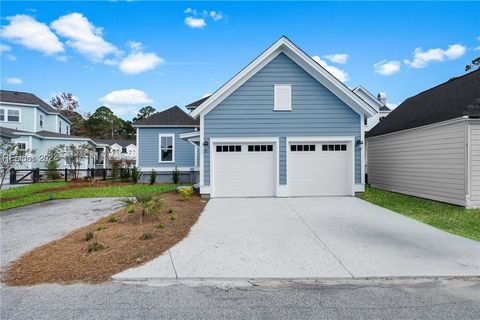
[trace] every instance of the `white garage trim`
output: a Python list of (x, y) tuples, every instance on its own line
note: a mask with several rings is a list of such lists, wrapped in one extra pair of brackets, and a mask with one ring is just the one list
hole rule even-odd
[(350, 144), (351, 156), (351, 166), (349, 179), (351, 182), (350, 195), (355, 196), (355, 136), (317, 136), (315, 137), (309, 136), (307, 137), (286, 137), (286, 153), (287, 187), (290, 179), (288, 167), (289, 165), (288, 154), (289, 156), (289, 149), (290, 143), (295, 142), (320, 142), (318, 143), (327, 142), (342, 142)]
[[(275, 178), (276, 182), (274, 194), (277, 196), (279, 187), (279, 137), (211, 137), (209, 145), (210, 151), (210, 187), (209, 189), (210, 193), (210, 197), (215, 197), (215, 184), (214, 186), (215, 178), (215, 160), (214, 149), (215, 144), (224, 143), (274, 143), (276, 151), (276, 165), (275, 172), (276, 176)], [(206, 189), (203, 190), (207, 191)]]

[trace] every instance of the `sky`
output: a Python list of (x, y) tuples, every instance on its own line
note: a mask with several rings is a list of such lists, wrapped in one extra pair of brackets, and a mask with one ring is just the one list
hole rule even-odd
[(388, 104), (394, 108), (406, 98), (464, 73), (465, 65), (480, 54), (480, 2), (211, 2), (180, 2), (124, 1), (81, 2), (1, 1), (0, 5), (1, 43), (0, 81), (2, 89), (31, 92), (48, 102), (51, 97), (62, 92), (71, 92), (78, 98), (81, 113), (92, 112), (101, 105), (108, 105), (118, 116), (130, 120), (142, 106), (151, 105), (160, 110), (176, 105), (183, 106), (215, 91), (281, 36), (285, 35), (344, 83), (351, 88), (361, 85), (374, 94), (386, 91)]

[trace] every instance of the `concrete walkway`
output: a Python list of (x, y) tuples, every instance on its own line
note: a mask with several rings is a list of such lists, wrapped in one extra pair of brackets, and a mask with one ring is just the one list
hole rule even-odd
[(276, 278), (291, 279), (314, 278), (423, 277), (452, 276), (480, 276), (480, 243), (450, 234), (356, 198), (329, 197), (325, 198), (283, 198), (215, 199), (211, 200), (197, 223), (186, 238), (160, 257), (142, 266), (115, 275), (112, 279), (120, 281), (152, 279), (251, 279)]
[(6, 267), (9, 263), (36, 247), (62, 237), (71, 231), (94, 222), (100, 218), (109, 214), (117, 210), (121, 205), (118, 198), (84, 198), (81, 199), (55, 200), (8, 210), (0, 212), (1, 252), (1, 268)]

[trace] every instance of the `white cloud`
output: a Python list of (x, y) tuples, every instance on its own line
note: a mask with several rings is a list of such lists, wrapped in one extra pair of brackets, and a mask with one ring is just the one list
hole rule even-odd
[(7, 78), (7, 83), (11, 84), (18, 85), (23, 83), (22, 79), (21, 79), (17, 77), (10, 77), (12, 78)]
[(193, 28), (202, 28), (206, 26), (207, 25), (205, 21), (206, 20), (202, 18), (186, 17), (185, 20), (185, 24), (190, 27)]
[(392, 75), (399, 72), (401, 67), (401, 65), (400, 61), (391, 60), (393, 61), (391, 61), (383, 60), (379, 62), (378, 62), (373, 65), (374, 67), (374, 72), (377, 74), (386, 76), (391, 75)]
[(336, 54), (325, 55), (324, 58), (332, 62), (340, 64), (344, 64), (346, 63), (349, 56), (348, 54), (340, 54), (336, 53)]
[(197, 15), (198, 14), (197, 10), (190, 8), (186, 8), (184, 11), (184, 13), (189, 14)]
[(64, 55), (56, 57), (56, 60), (62, 62), (66, 62), (68, 61), (68, 57)]
[(127, 44), (131, 49), (131, 50), (136, 52), (142, 50), (143, 46), (142, 42), (136, 41), (128, 41)]
[(214, 21), (218, 21), (222, 19), (223, 17), (223, 16), (222, 12), (212, 11), (214, 10), (210, 11), (210, 16)]
[(414, 56), (413, 60), (404, 60), (404, 63), (413, 68), (425, 68), (431, 62), (439, 62), (447, 60), (453, 60), (458, 58), (464, 55), (466, 51), (466, 47), (462, 45), (458, 44), (448, 46), (446, 50), (439, 48), (431, 49), (424, 51), (419, 47), (414, 50)]
[(63, 45), (52, 31), (43, 23), (39, 22), (32, 17), (27, 15), (16, 15), (6, 18), (10, 22), (9, 25), (1, 27), (1, 37), (5, 39), (22, 45), (30, 49), (39, 51), (45, 54), (50, 55), (65, 51)]
[(127, 74), (136, 74), (151, 70), (161, 64), (165, 61), (154, 53), (133, 52), (121, 61), (119, 65), (119, 69), (123, 72)]
[(148, 104), (153, 102), (144, 91), (136, 89), (126, 89), (122, 90), (113, 91), (104, 96), (100, 98), (100, 101), (105, 104), (111, 106), (124, 106), (122, 107), (128, 106)]
[(80, 13), (73, 13), (62, 16), (51, 23), (51, 27), (60, 35), (68, 39), (66, 43), (91, 60), (95, 62), (101, 62), (108, 54), (119, 54), (119, 50), (112, 44), (106, 41), (102, 37), (103, 29), (95, 26), (84, 16)]
[(11, 52), (11, 47), (7, 45), (0, 44), (0, 52)]
[(344, 82), (348, 81), (348, 73), (334, 66), (328, 65), (326, 61), (322, 60), (319, 56), (312, 56), (312, 59), (322, 66), (324, 68), (339, 80), (344, 83)]

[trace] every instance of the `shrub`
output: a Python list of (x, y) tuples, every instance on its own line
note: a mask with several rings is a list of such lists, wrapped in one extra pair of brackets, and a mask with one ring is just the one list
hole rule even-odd
[(152, 169), (150, 173), (150, 185), (153, 185), (156, 181), (156, 175), (157, 175), (155, 170)]
[(139, 182), (138, 181), (140, 177), (141, 172), (140, 169), (135, 166), (133, 166), (133, 168), (131, 170), (131, 176), (132, 180), (135, 184)]
[(153, 237), (151, 233), (147, 231), (144, 231), (144, 232), (140, 238), (142, 240), (147, 240), (152, 238)]
[(173, 214), (175, 212), (174, 209), (170, 208), (168, 210), (168, 214)]
[(158, 223), (156, 226), (157, 229), (162, 229), (166, 226), (162, 223)]
[(121, 168), (123, 169), (120, 169), (120, 177), (121, 181), (126, 182), (128, 182), (130, 179), (130, 170), (125, 168)]
[(126, 209), (126, 212), (130, 214), (135, 212), (135, 209), (133, 203), (132, 205), (128, 205)]
[(174, 170), (172, 172), (172, 180), (174, 184), (178, 184), (180, 180), (180, 172), (177, 167), (177, 165)]
[(177, 219), (177, 215), (174, 213), (172, 214), (170, 214), (170, 220), (175, 221)]
[(157, 195), (148, 191), (147, 193), (141, 193), (134, 195), (136, 202), (141, 209), (140, 223), (143, 222), (143, 218), (148, 214), (153, 214), (158, 217), (159, 212), (163, 206), (163, 200)]
[(60, 176), (58, 172), (57, 173), (58, 167), (58, 160), (59, 156), (57, 150), (54, 148), (47, 151), (47, 159), (46, 168), (48, 169), (47, 173), (47, 177), (53, 180), (58, 179)]
[(117, 219), (115, 215), (110, 215), (108, 219), (108, 222), (111, 223), (117, 222)]
[(85, 235), (85, 241), (88, 241), (94, 238), (94, 233), (92, 231), (88, 231)]
[(87, 250), (89, 253), (98, 251), (103, 249), (104, 247), (104, 246), (96, 241), (94, 241), (88, 244), (90, 245), (87, 246)]
[(105, 229), (106, 229), (104, 225), (98, 225), (97, 227), (97, 231), (101, 231)]
[(179, 189), (180, 195), (181, 193), (182, 198), (184, 201), (188, 200), (191, 196), (193, 192), (193, 188), (191, 187), (187, 187)]
[(110, 159), (111, 174), (113, 181), (117, 181), (120, 176), (120, 170), (121, 162), (115, 159)]

